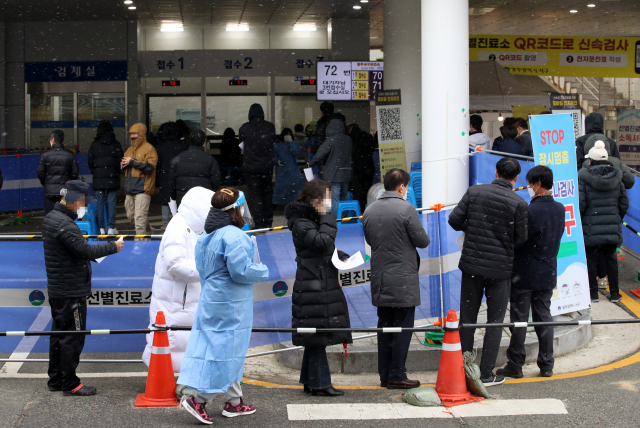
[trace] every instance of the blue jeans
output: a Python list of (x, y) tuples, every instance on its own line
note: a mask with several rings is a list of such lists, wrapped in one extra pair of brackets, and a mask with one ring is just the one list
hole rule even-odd
[(311, 389), (324, 389), (332, 386), (330, 371), (325, 347), (305, 347), (304, 351), (299, 383), (306, 384)]
[[(116, 229), (116, 208), (117, 190), (107, 190), (105, 191), (96, 191), (97, 211), (99, 227), (108, 231), (108, 229)], [(105, 227), (105, 213), (104, 206), (106, 201), (107, 205), (108, 216), (107, 223), (107, 227)]]
[(331, 207), (333, 213), (337, 212), (338, 206), (339, 201), (347, 200), (348, 186), (349, 182), (331, 182)]

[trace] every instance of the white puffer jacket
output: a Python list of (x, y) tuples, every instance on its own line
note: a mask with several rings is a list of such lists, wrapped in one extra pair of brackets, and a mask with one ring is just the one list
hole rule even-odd
[[(183, 197), (176, 216), (169, 223), (163, 236), (156, 261), (150, 306), (150, 326), (155, 322), (157, 311), (163, 311), (168, 325), (192, 326), (200, 297), (201, 285), (195, 262), (195, 248), (199, 235), (204, 231), (204, 224), (211, 207), (210, 202), (214, 192), (201, 187), (194, 187)], [(190, 331), (169, 331), (168, 335), (174, 372), (179, 372), (189, 337)], [(143, 355), (143, 361), (148, 367), (150, 360), (150, 353), (153, 340), (153, 333), (147, 335), (147, 343)]]

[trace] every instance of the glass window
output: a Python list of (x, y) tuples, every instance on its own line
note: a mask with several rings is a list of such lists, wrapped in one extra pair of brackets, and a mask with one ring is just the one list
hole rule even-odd
[(64, 143), (67, 148), (71, 148), (75, 145), (74, 138), (74, 99), (73, 94), (29, 94), (30, 114), (30, 148), (49, 148), (50, 133), (55, 129), (61, 129), (65, 135)]
[(171, 121), (183, 120), (191, 130), (196, 130), (201, 129), (201, 118), (200, 114), (201, 108), (201, 96), (153, 96), (149, 98), (149, 123), (152, 133), (157, 134), (160, 127), (163, 123)]
[(231, 96), (207, 96), (207, 135), (221, 136), (224, 132), (226, 128), (232, 128), (237, 135), (240, 127), (248, 120), (249, 107), (256, 102), (262, 106), (265, 114), (265, 118), (269, 121), (269, 98), (265, 95), (257, 95), (253, 96), (243, 95), (235, 95)]
[(81, 152), (87, 152), (96, 135), (96, 129), (101, 120), (108, 120), (114, 128), (114, 132), (117, 140), (123, 144), (123, 150), (126, 142), (125, 127), (125, 100), (124, 93), (95, 93), (85, 94), (79, 93), (77, 98), (78, 106), (78, 138)]

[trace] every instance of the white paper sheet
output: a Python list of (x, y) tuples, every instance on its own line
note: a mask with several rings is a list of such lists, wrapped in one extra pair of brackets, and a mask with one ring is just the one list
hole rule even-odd
[(312, 168), (305, 168), (304, 171), (305, 176), (307, 180), (308, 181), (312, 181), (314, 178), (313, 172)]
[(459, 247), (462, 250), (464, 242), (465, 236), (465, 234), (463, 233), (453, 240), (455, 241), (455, 242)]
[(243, 151), (244, 151), (244, 142), (242, 142), (239, 144), (239, 148)]
[[(103, 257), (102, 257), (95, 260), (97, 263), (101, 263), (107, 256)], [(123, 241), (124, 237), (122, 236), (115, 242), (119, 241)]]
[(344, 262), (340, 260), (338, 255), (338, 251), (336, 248), (332, 257), (332, 262), (338, 270), (347, 270), (352, 269), (364, 264), (364, 259), (363, 259), (360, 251), (353, 255)]
[(175, 216), (177, 213), (177, 202), (175, 201), (176, 200), (170, 199), (168, 206), (169, 206), (172, 216)]
[(252, 261), (256, 264), (261, 264), (258, 248), (256, 236), (255, 235), (251, 235), (251, 238), (254, 244), (255, 251), (254, 256), (254, 260)]

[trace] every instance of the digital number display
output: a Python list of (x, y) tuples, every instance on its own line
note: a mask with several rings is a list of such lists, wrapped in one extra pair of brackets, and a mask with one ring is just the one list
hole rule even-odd
[(248, 82), (247, 80), (229, 80), (229, 86), (245, 86), (249, 83)]
[(317, 100), (322, 101), (326, 100), (333, 101), (347, 100), (360, 101), (375, 100), (377, 91), (383, 90), (383, 71), (384, 67), (382, 61), (317, 61)]
[(178, 80), (163, 80), (162, 82), (162, 86), (172, 86), (177, 87), (175, 86), (180, 86), (180, 81)]
[(308, 79), (306, 80), (301, 80), (301, 85), (303, 86), (312, 85), (316, 85), (316, 79)]

